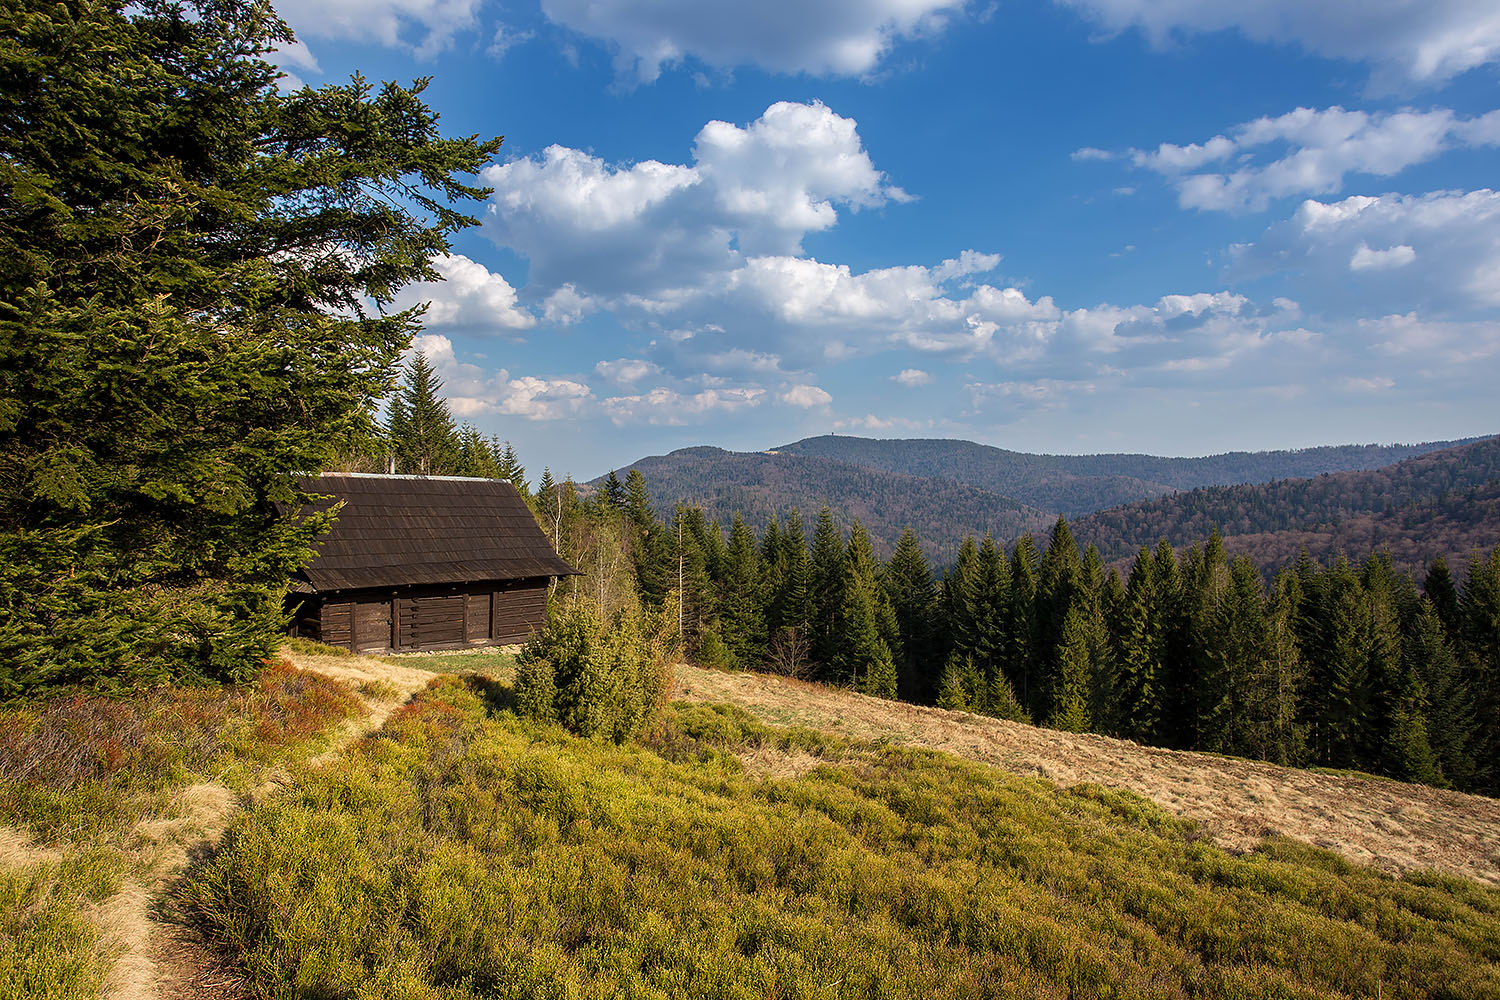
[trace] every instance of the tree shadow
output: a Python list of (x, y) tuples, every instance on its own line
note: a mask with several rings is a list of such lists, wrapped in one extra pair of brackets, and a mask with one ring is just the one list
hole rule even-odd
[(480, 674), (470, 674), (463, 677), (465, 685), (480, 698), (489, 714), (493, 716), (503, 711), (514, 712), (516, 701), (514, 685)]

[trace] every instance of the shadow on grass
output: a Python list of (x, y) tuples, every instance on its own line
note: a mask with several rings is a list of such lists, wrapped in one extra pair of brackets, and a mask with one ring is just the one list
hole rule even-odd
[(512, 685), (481, 674), (469, 674), (462, 677), (466, 687), (480, 698), (489, 714), (493, 716), (503, 711), (514, 712), (516, 700), (515, 691)]

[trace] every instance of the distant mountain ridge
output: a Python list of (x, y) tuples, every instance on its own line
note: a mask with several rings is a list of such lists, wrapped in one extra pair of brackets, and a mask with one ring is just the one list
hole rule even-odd
[[(772, 516), (782, 517), (794, 508), (800, 512), (809, 532), (821, 507), (827, 503), (842, 530), (858, 518), (882, 555), (888, 554), (907, 525), (915, 529), (931, 559), (951, 560), (965, 535), (989, 533), (1007, 539), (1047, 529), (1056, 515), (960, 482), (877, 470), (817, 456), (732, 452), (704, 445), (642, 459), (617, 471), (622, 479), (633, 468), (643, 473), (657, 512), (667, 518), (678, 503), (700, 506), (709, 518), (727, 527), (737, 513), (759, 532)], [(604, 477), (587, 484), (597, 487)]]
[(918, 476), (950, 479), (1011, 498), (1023, 504), (1073, 517), (1198, 487), (1233, 485), (1377, 468), (1436, 451), (1472, 443), (1483, 437), (1413, 444), (1325, 446), (1293, 450), (1227, 453), (1195, 458), (1169, 458), (1140, 454), (1050, 455), (1022, 453), (967, 441), (942, 439), (876, 439), (829, 435), (807, 438), (772, 450), (783, 454), (816, 455), (870, 468)]
[(1249, 555), (1261, 568), (1272, 569), (1295, 560), (1302, 548), (1325, 563), (1342, 552), (1356, 558), (1385, 548), (1400, 567), (1417, 574), (1438, 553), (1461, 563), (1472, 552), (1500, 545), (1500, 436), (1424, 454), (1386, 467), (1248, 485), (1205, 487), (1102, 511), (1071, 521), (1078, 543), (1096, 545), (1106, 562), (1122, 560), (1163, 537), (1176, 547), (1202, 540), (1217, 527), (1230, 553)]
[[(1366, 469), (1453, 448), (1454, 442), (1393, 445), (1352, 445), (1179, 459), (1142, 455), (1053, 456), (1018, 453), (970, 442), (928, 439), (886, 441), (832, 435), (807, 439), (762, 452), (732, 452), (705, 445), (641, 459), (616, 471), (622, 477), (633, 467), (643, 473), (658, 511), (666, 517), (678, 502), (701, 506), (709, 517), (727, 526), (737, 513), (758, 530), (771, 518), (797, 507), (809, 525), (825, 502), (843, 528), (858, 517), (883, 555), (889, 552), (904, 527), (914, 528), (931, 558), (947, 563), (964, 537), (988, 532), (1008, 543), (1024, 532), (1043, 533), (1060, 512), (1071, 519), (1130, 501), (1166, 502), (1184, 486), (1216, 486), (1224, 479), (1284, 480), (1296, 475)], [(1135, 550), (1122, 525), (1110, 537), (1113, 549)], [(1438, 494), (1429, 489), (1408, 499), (1431, 499)], [(1458, 445), (1486, 440), (1470, 437)]]

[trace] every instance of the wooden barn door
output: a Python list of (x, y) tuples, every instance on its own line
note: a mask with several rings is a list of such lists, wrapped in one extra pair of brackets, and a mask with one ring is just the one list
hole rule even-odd
[(514, 644), (526, 641), (534, 631), (546, 622), (546, 589), (545, 580), (537, 581), (526, 580), (493, 592), (492, 623), (492, 639), (503, 644)]
[(491, 594), (486, 591), (481, 593), (471, 593), (466, 595), (465, 619), (465, 639), (474, 642), (489, 640), (492, 634), (491, 617)]
[(415, 596), (401, 601), (399, 642), (402, 648), (424, 649), (464, 643), (466, 636), (466, 595), (459, 593)]
[(356, 653), (392, 648), (392, 602), (388, 600), (356, 600), (353, 604), (353, 648)]

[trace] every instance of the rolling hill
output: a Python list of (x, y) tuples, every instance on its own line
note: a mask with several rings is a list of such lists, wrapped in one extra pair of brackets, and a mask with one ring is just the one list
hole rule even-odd
[(951, 560), (964, 536), (988, 532), (1007, 541), (1027, 531), (1044, 531), (1055, 516), (989, 491), (956, 481), (888, 472), (817, 456), (732, 452), (710, 447), (695, 447), (641, 460), (620, 470), (637, 469), (645, 476), (657, 512), (667, 517), (677, 503), (700, 506), (710, 518), (726, 526), (737, 513), (758, 531), (772, 517), (796, 508), (809, 526), (824, 503), (831, 507), (836, 522), (845, 530), (856, 517), (869, 532), (878, 551), (887, 555), (906, 526), (915, 529), (932, 559)]
[(828, 458), (869, 468), (917, 476), (949, 479), (1006, 496), (1026, 505), (1072, 517), (1199, 487), (1268, 482), (1279, 479), (1312, 477), (1326, 473), (1375, 469), (1421, 455), (1477, 441), (1481, 438), (1415, 444), (1330, 446), (1293, 450), (1227, 453), (1198, 458), (1169, 458), (1138, 454), (1056, 455), (1020, 453), (967, 441), (936, 439), (884, 440), (828, 435), (804, 439), (772, 450), (777, 453)]
[(1387, 548), (1399, 567), (1417, 574), (1438, 553), (1461, 563), (1472, 551), (1500, 545), (1500, 436), (1430, 453), (1379, 469), (1336, 473), (1255, 485), (1205, 487), (1095, 513), (1071, 522), (1080, 544), (1096, 544), (1106, 561), (1127, 560), (1142, 545), (1153, 545), (1162, 537), (1178, 547), (1202, 540), (1217, 526), (1231, 554), (1245, 554), (1267, 571), (1295, 560), (1302, 547), (1324, 562), (1343, 552), (1355, 557)]
[[(654, 505), (665, 516), (679, 502), (698, 506), (726, 528), (737, 512), (758, 530), (774, 515), (796, 508), (810, 521), (825, 502), (842, 528), (858, 517), (883, 555), (890, 551), (903, 528), (913, 527), (933, 560), (949, 562), (964, 537), (989, 533), (1008, 543), (1026, 532), (1044, 533), (1059, 512), (1071, 520), (1119, 506), (1123, 514), (1088, 521), (1094, 540), (1116, 560), (1133, 552), (1140, 538), (1176, 537), (1171, 526), (1180, 521), (1184, 531), (1196, 525), (1205, 538), (1217, 515), (1227, 527), (1232, 519), (1220, 513), (1196, 519), (1172, 504), (1179, 491), (1216, 487), (1242, 491), (1224, 496), (1242, 497), (1255, 487), (1230, 485), (1362, 472), (1453, 450), (1485, 439), (1405, 445), (1346, 445), (1288, 451), (1228, 453), (1200, 458), (1168, 458), (1129, 454), (1071, 456), (1026, 454), (958, 440), (880, 440), (830, 435), (806, 439), (763, 452), (732, 452), (703, 445), (645, 458), (617, 470), (622, 477), (632, 467), (645, 475)], [(1244, 523), (1245, 533), (1263, 534), (1293, 527), (1304, 531), (1341, 523), (1354, 515), (1379, 515), (1419, 500), (1433, 503), (1444, 490), (1483, 485), (1488, 479), (1457, 476), (1446, 487), (1434, 480), (1413, 491), (1360, 498), (1335, 521), (1311, 507), (1306, 516), (1290, 512), (1300, 500), (1317, 505), (1313, 493), (1290, 491), (1280, 516)], [(1315, 543), (1323, 548), (1359, 548), (1351, 526), (1344, 535)], [(1399, 536), (1394, 521), (1368, 529), (1395, 541)], [(1257, 538), (1256, 549), (1275, 550), (1278, 543)], [(1371, 478), (1360, 489), (1383, 489)]]

